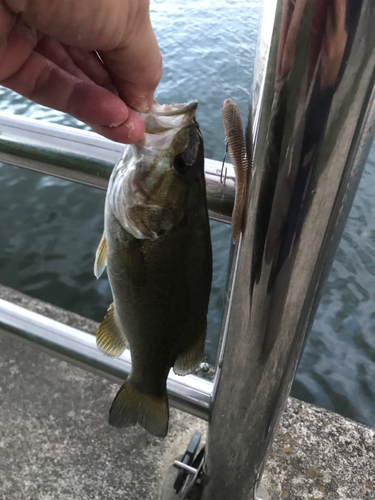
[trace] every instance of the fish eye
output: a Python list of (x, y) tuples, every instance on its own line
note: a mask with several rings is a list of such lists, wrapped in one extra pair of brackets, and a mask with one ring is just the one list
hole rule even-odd
[(193, 160), (189, 155), (184, 152), (184, 153), (179, 154), (174, 158), (173, 162), (173, 166), (178, 173), (184, 175), (182, 174), (186, 174), (189, 171), (193, 164)]

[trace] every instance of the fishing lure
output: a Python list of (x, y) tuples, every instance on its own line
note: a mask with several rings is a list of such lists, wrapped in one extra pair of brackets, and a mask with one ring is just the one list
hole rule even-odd
[(252, 171), (252, 111), (250, 106), (249, 113), (249, 120), (246, 132), (246, 141), (244, 140), (242, 123), (241, 118), (237, 104), (230, 99), (226, 99), (223, 104), (222, 113), (222, 118), (225, 137), (229, 153), (233, 162), (236, 180), (236, 191), (231, 223), (233, 244), (236, 242), (240, 233), (244, 231), (246, 219), (248, 198)]

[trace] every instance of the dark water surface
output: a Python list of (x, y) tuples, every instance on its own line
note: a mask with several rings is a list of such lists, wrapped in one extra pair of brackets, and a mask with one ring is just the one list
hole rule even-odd
[[(96, 280), (92, 271), (95, 251), (103, 229), (104, 192), (9, 166), (0, 164), (0, 283), (99, 321), (112, 299), (106, 277)], [(375, 426), (375, 208), (373, 201), (375, 190), (375, 152), (373, 148), (340, 245), (293, 387), (293, 395), (343, 414), (361, 422)], [(151, 2), (151, 16), (164, 59), (164, 69), (162, 81), (155, 97), (161, 103), (184, 102), (192, 98), (199, 99), (198, 119), (204, 136), (206, 157), (222, 160), (224, 145), (220, 110), (225, 98), (232, 97), (239, 105), (243, 118), (245, 118), (251, 90), (253, 63), (258, 26), (259, 1), (217, 0), (188, 2), (159, 0)], [(230, 236), (228, 226), (211, 222), (214, 251), (214, 280), (208, 320), (209, 326), (206, 354), (210, 362), (214, 361), (224, 298)], [(22, 115), (75, 127), (84, 126), (70, 117), (31, 103), (0, 86), (0, 112)]]

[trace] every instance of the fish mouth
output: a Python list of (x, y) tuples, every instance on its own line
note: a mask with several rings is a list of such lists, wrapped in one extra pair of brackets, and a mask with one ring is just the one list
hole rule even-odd
[(151, 113), (157, 116), (176, 116), (184, 114), (197, 109), (198, 104), (198, 100), (192, 100), (187, 103), (182, 104), (164, 105), (166, 104), (161, 105), (155, 102), (152, 107)]
[(149, 134), (154, 135), (158, 135), (167, 133), (176, 132), (180, 129), (192, 123), (195, 119), (195, 114), (199, 101), (193, 100), (185, 104), (161, 105), (155, 102), (150, 112), (148, 113), (139, 113), (145, 125), (145, 137)]

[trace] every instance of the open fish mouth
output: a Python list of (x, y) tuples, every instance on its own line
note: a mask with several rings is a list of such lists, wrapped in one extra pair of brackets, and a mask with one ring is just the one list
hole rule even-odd
[(195, 118), (195, 113), (199, 101), (193, 100), (185, 104), (161, 105), (155, 102), (150, 112), (151, 113), (139, 113), (144, 122), (145, 128), (145, 135), (150, 134), (154, 135), (164, 133), (171, 130), (175, 131), (189, 125)]
[(151, 113), (152, 113), (158, 116), (177, 116), (191, 111), (195, 111), (197, 109), (198, 101), (196, 100), (192, 100), (187, 103), (182, 104), (164, 105), (166, 104), (161, 105), (155, 102), (154, 102)]

